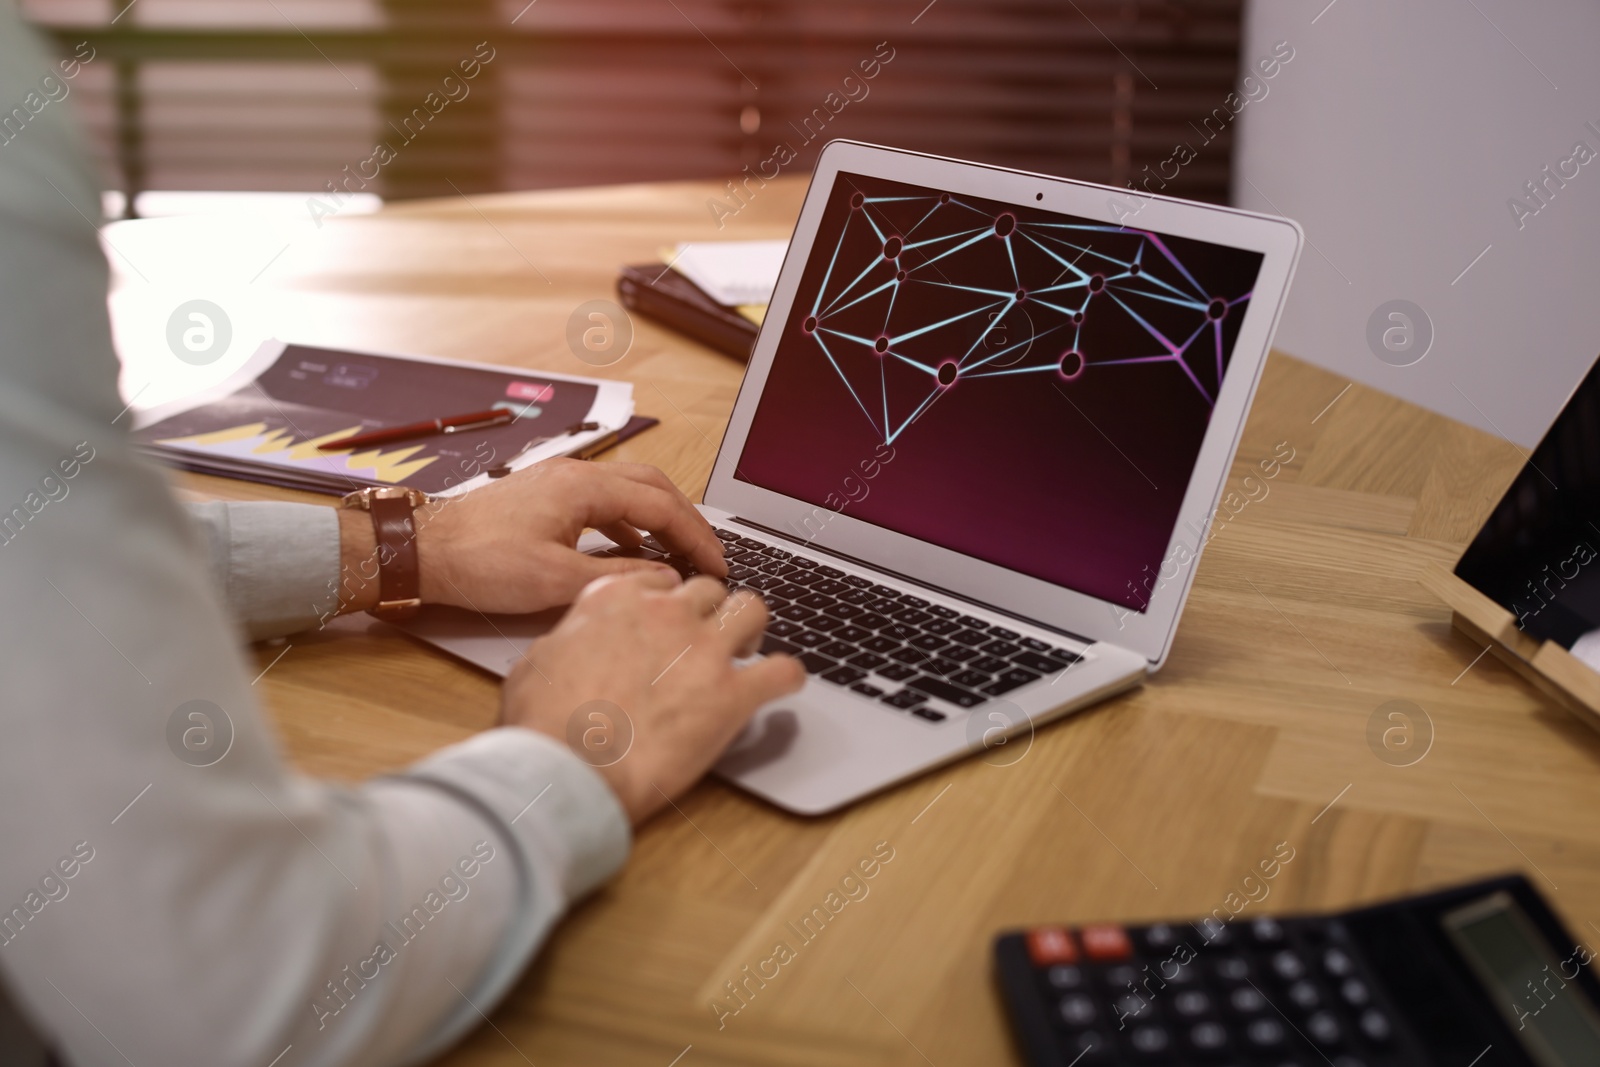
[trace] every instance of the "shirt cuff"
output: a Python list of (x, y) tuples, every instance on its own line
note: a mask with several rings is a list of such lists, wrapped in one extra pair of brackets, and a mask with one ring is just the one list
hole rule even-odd
[(335, 508), (277, 501), (188, 504), (189, 514), (198, 521), (206, 538), (213, 574), (227, 601), (231, 614), (243, 624), (250, 639), (257, 640), (286, 635), (315, 626), (337, 613), (341, 533)]
[(481, 806), (542, 874), (551, 877), (568, 903), (590, 892), (622, 867), (632, 842), (628, 820), (618, 800), (598, 773), (554, 739), (523, 727), (505, 727), (485, 732), (423, 760), (405, 772), (407, 777), (428, 781)]

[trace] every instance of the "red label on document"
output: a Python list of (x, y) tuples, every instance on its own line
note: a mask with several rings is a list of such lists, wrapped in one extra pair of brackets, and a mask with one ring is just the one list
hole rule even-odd
[(547, 383), (517, 382), (510, 382), (506, 389), (506, 394), (509, 398), (533, 402), (548, 402), (554, 395), (554, 386)]

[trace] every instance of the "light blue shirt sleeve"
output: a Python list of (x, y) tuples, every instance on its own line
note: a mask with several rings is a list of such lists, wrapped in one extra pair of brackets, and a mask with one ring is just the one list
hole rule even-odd
[(335, 508), (280, 502), (212, 502), (185, 505), (205, 542), (213, 583), (224, 595), (230, 613), (253, 641), (282, 636), (317, 626), (338, 612), (337, 582), (340, 564), (339, 524)]
[(572, 901), (618, 870), (630, 846), (627, 819), (604, 781), (556, 740), (518, 727), (489, 730), (387, 777), (353, 786), (313, 780), (291, 769), (258, 702), (230, 606), (256, 636), (295, 630), (321, 614), (338, 561), (336, 518), (327, 508), (206, 504), (189, 516), (114, 424), (121, 409), (106, 309), (107, 270), (95, 227), (99, 192), (49, 81), (60, 74), (8, 3), (0, 2), (0, 118), (14, 105), (24, 112), (0, 133), (0, 536), (0, 737), (0, 1027), (18, 1018), (75, 1067), (145, 1064), (305, 1067), (410, 1064), (436, 1055), (490, 1012)]

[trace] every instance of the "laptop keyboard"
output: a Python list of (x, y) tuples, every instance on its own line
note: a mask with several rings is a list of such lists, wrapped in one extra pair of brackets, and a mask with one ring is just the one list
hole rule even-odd
[[(795, 656), (812, 676), (933, 723), (1071, 667), (1083, 657), (1074, 652), (928, 600), (727, 529), (714, 530), (725, 547), (729, 590), (750, 589), (763, 597), (771, 614), (761, 647), (762, 653), (783, 652)], [(603, 554), (659, 557), (687, 576), (696, 572), (685, 558), (669, 556), (654, 539), (647, 539), (645, 550), (615, 549)]]

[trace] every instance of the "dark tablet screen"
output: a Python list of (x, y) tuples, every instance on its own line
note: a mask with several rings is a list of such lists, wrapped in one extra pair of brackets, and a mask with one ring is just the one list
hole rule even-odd
[(1590, 370), (1457, 565), (1456, 574), (1512, 612), (1521, 630), (1571, 649), (1589, 633), (1580, 654), (1600, 639), (1600, 486), (1600, 365), (1599, 361)]

